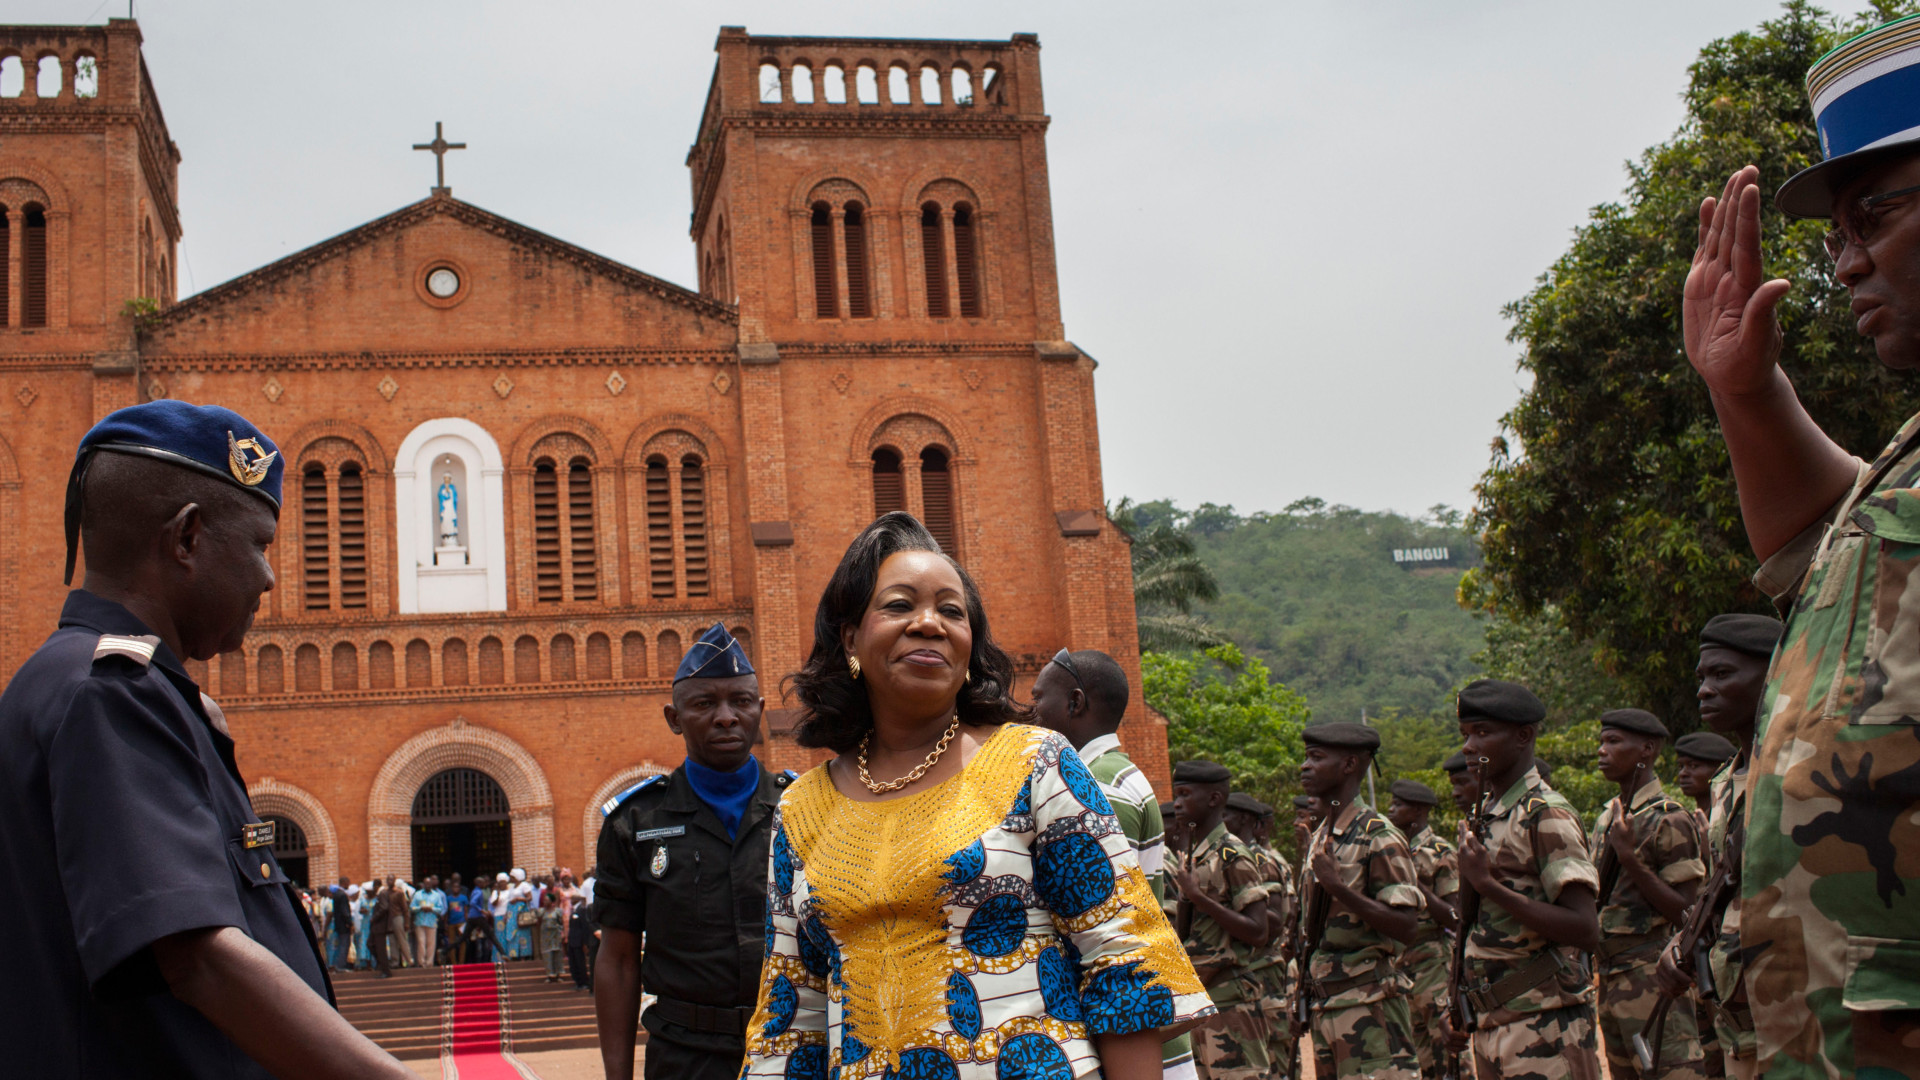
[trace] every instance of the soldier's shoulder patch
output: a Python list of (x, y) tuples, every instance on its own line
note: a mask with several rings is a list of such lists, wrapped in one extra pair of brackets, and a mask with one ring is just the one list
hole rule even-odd
[(603, 818), (611, 816), (628, 800), (645, 789), (664, 782), (668, 777), (664, 774), (650, 777), (615, 795), (604, 802), (600, 807)]
[(161, 640), (158, 636), (149, 635), (135, 636), (104, 634), (98, 640), (92, 658), (96, 664), (104, 659), (117, 657), (128, 660), (142, 668), (149, 666)]

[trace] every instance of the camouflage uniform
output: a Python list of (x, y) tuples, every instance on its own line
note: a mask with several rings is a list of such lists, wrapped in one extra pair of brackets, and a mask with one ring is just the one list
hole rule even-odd
[[(1567, 946), (1554, 946), (1492, 900), (1484, 900), (1467, 942), (1469, 971), (1463, 987), (1473, 999), (1477, 1017), (1472, 1043), (1477, 1075), (1512, 1080), (1595, 1080), (1599, 1074), (1592, 987), (1582, 954)], [(1530, 899), (1552, 904), (1568, 884), (1584, 884), (1598, 893), (1598, 878), (1576, 810), (1531, 770), (1490, 809), (1486, 844), (1492, 877)]]
[[(1398, 965), (1413, 983), (1409, 997), (1413, 1040), (1423, 1073), (1435, 1075), (1440, 1064), (1436, 1058), (1437, 1014), (1448, 979), (1451, 956), (1448, 936), (1424, 906), (1420, 917), (1415, 944), (1404, 951)], [(1412, 840), (1411, 849), (1419, 884), (1439, 898), (1457, 905), (1459, 887), (1456, 846), (1438, 836), (1431, 827), (1423, 828)]]
[[(1600, 932), (1597, 1015), (1611, 1080), (1637, 1080), (1643, 1075), (1632, 1044), (1632, 1037), (1643, 1030), (1661, 995), (1653, 976), (1663, 948), (1679, 929), (1644, 896), (1623, 867), (1599, 910)], [(1706, 873), (1701, 837), (1692, 814), (1666, 793), (1658, 778), (1651, 778), (1634, 793), (1626, 811), (1636, 857), (1662, 881), (1673, 886), (1702, 883)], [(1661, 1069), (1659, 1076), (1681, 1080), (1703, 1077), (1697, 1022), (1689, 1001), (1668, 1009), (1662, 1032)], [(1598, 862), (1610, 860), (1607, 836), (1618, 817), (1618, 801), (1608, 803), (1599, 816), (1589, 842)]]
[[(1756, 1073), (1756, 1042), (1741, 954), (1741, 900), (1736, 891), (1723, 910), (1709, 957), (1709, 968), (1717, 999), (1707, 1002), (1728, 1076), (1751, 1077)], [(1744, 755), (1728, 763), (1714, 778), (1708, 843), (1716, 868), (1724, 859), (1737, 867), (1743, 857), (1740, 822), (1745, 819), (1748, 763)]]
[[(1286, 931), (1276, 931), (1263, 956), (1251, 965), (1250, 972), (1262, 986), (1261, 1011), (1268, 1027), (1270, 1059), (1275, 1077), (1286, 1077), (1287, 1043), (1290, 1036), (1289, 1001), (1292, 985), (1290, 970), (1284, 954)], [(1282, 928), (1290, 925), (1294, 900), (1293, 871), (1279, 851), (1263, 844), (1250, 844), (1268, 887), (1269, 924), (1277, 921)]]
[[(1712, 1002), (1700, 994), (1697, 988), (1689, 994), (1702, 1047), (1702, 1074), (1710, 1079), (1726, 1076), (1722, 1046), (1715, 1025), (1715, 1011)], [(1710, 829), (1710, 817), (1707, 809), (1698, 807), (1691, 812), (1701, 838), (1708, 879), (1712, 878), (1717, 862), (1711, 845), (1706, 842)]]
[(1920, 878), (1920, 726), (1920, 507), (1920, 415), (1910, 419), (1830, 517), (1816, 522), (1764, 564), (1754, 580), (1784, 611), (1786, 630), (1774, 657), (1760, 711), (1748, 790), (1740, 931), (1759, 1071), (1776, 1078), (1920, 1075)]
[[(1329, 897), (1326, 920), (1311, 960), (1305, 991), (1310, 993), (1317, 1080), (1357, 1077), (1419, 1080), (1419, 1060), (1412, 1042), (1412, 1025), (1406, 994), (1411, 984), (1395, 965), (1402, 946)], [(1383, 905), (1419, 910), (1422, 906), (1412, 854), (1402, 833), (1374, 810), (1356, 802), (1321, 824), (1311, 840), (1311, 850), (1318, 851), (1329, 838), (1343, 884)], [(1309, 857), (1304, 872), (1303, 894), (1310, 897), (1317, 886)]]
[[(1266, 1080), (1270, 1067), (1267, 1025), (1260, 1006), (1262, 986), (1249, 970), (1266, 952), (1235, 939), (1211, 918), (1194, 910), (1185, 946), (1192, 962), (1204, 981), (1219, 1012), (1192, 1032), (1194, 1063), (1201, 1080)], [(1266, 897), (1268, 888), (1253, 850), (1220, 824), (1203, 840), (1196, 844), (1184, 863), (1193, 873), (1198, 890), (1232, 911), (1240, 912)]]

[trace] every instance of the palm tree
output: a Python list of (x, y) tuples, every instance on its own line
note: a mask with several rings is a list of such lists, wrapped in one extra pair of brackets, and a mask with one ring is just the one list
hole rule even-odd
[(1163, 519), (1143, 528), (1138, 522), (1131, 498), (1124, 498), (1108, 515), (1130, 542), (1139, 639), (1142, 650), (1200, 649), (1225, 644), (1227, 640), (1190, 609), (1195, 602), (1218, 598), (1218, 581), (1198, 556), (1192, 536)]

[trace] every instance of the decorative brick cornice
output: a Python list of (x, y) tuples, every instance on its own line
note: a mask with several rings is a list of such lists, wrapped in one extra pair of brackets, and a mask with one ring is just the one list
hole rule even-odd
[(779, 344), (780, 356), (790, 358), (807, 358), (861, 356), (912, 357), (965, 357), (982, 356), (1033, 357), (1032, 342), (979, 342), (902, 339), (876, 342), (783, 342)]
[(580, 348), (559, 350), (503, 350), (426, 353), (414, 351), (370, 351), (247, 355), (235, 354), (170, 354), (163, 352), (142, 354), (147, 369), (157, 372), (205, 372), (218, 373), (264, 371), (377, 370), (599, 366), (730, 364), (736, 360), (733, 350), (662, 350), (610, 348)]

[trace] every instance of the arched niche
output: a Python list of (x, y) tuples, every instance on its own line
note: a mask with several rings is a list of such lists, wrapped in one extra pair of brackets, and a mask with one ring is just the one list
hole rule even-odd
[[(505, 466), (498, 444), (481, 426), (465, 418), (449, 417), (424, 421), (402, 441), (394, 467), (400, 613), (499, 611), (507, 608), (506, 548), (504, 534)], [(439, 488), (450, 483), (456, 497), (456, 511), (450, 532), (441, 514)]]
[(514, 861), (522, 867), (551, 867), (555, 843), (552, 794), (544, 773), (530, 752), (505, 734), (455, 719), (451, 724), (427, 730), (406, 741), (391, 754), (376, 775), (368, 801), (369, 850), (372, 876), (409, 876), (413, 872), (412, 815), (415, 797), (427, 780), (448, 769), (469, 768), (481, 771), (498, 783), (508, 798)]

